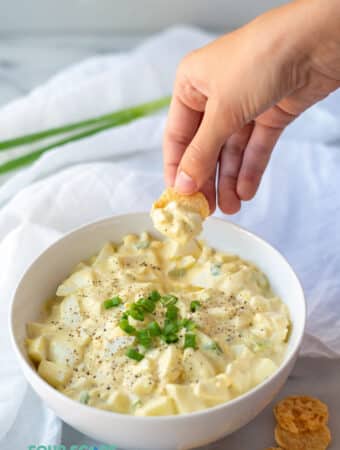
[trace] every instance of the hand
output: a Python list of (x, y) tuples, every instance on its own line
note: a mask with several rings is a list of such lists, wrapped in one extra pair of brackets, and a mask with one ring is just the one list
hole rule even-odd
[(207, 196), (212, 212), (216, 205), (216, 178), (218, 175), (218, 204), (224, 213), (235, 213), (240, 209), (241, 201), (251, 199), (255, 194), (274, 147), (284, 128), (306, 109), (340, 86), (340, 0), (299, 0), (265, 14), (239, 29), (186, 56), (178, 67), (164, 140), (164, 166), (166, 183), (180, 192), (190, 194), (200, 189)]

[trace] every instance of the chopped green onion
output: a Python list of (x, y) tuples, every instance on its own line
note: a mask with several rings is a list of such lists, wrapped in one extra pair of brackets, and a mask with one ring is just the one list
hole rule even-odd
[(67, 133), (65, 137), (39, 148), (34, 151), (8, 161), (0, 165), (0, 173), (2, 174), (28, 164), (34, 161), (44, 153), (56, 147), (64, 145), (70, 142), (82, 139), (110, 128), (130, 122), (134, 120), (152, 113), (168, 105), (170, 101), (169, 97), (159, 99), (147, 103), (86, 120), (35, 133), (0, 142), (0, 151), (46, 139), (61, 134)]
[(154, 322), (149, 323), (147, 327), (149, 331), (151, 336), (157, 336), (161, 335), (161, 329), (159, 325), (156, 321), (152, 321)]
[(145, 249), (149, 247), (150, 243), (151, 242), (144, 240), (146, 241), (140, 241), (135, 244), (135, 247), (138, 249)]
[(158, 291), (154, 290), (154, 292), (153, 290), (149, 296), (150, 299), (155, 302), (159, 301), (161, 298), (161, 296)]
[(57, 147), (60, 147), (72, 142), (80, 140), (98, 133), (106, 130), (115, 126), (127, 123), (126, 121), (116, 123), (112, 122), (103, 122), (103, 124), (97, 127), (92, 127), (83, 131), (79, 133), (73, 134), (64, 138), (60, 140), (44, 146), (32, 152), (28, 153), (22, 155), (0, 164), (0, 175), (8, 172), (19, 168), (31, 163), (35, 161), (42, 155), (46, 152), (51, 150)]
[(164, 341), (168, 344), (174, 343), (178, 342), (179, 338), (176, 334), (169, 334), (167, 335), (162, 335), (161, 338)]
[(122, 302), (122, 299), (119, 297), (117, 296), (110, 299), (104, 301), (103, 304), (104, 308), (106, 309), (110, 309), (110, 308), (119, 306)]
[(127, 311), (130, 316), (134, 319), (139, 321), (143, 321), (144, 319), (144, 312), (141, 306), (135, 303), (133, 304), (132, 304), (128, 311)]
[(171, 304), (167, 306), (166, 315), (166, 319), (170, 320), (176, 320), (178, 316), (178, 313), (179, 309), (173, 304)]
[(178, 299), (176, 296), (172, 295), (163, 295), (160, 300), (161, 302), (164, 306), (173, 305), (177, 303)]
[(188, 331), (192, 331), (196, 328), (196, 324), (190, 319), (184, 318), (186, 319), (182, 319), (181, 323), (180, 321), (180, 326), (185, 328)]
[(152, 343), (152, 339), (150, 333), (148, 329), (141, 329), (143, 330), (138, 330), (136, 334), (137, 342), (141, 345), (146, 348), (150, 348)]
[(168, 272), (168, 275), (172, 278), (179, 278), (183, 277), (186, 273), (186, 270), (182, 268), (176, 268)]
[(259, 342), (255, 342), (253, 346), (253, 350), (254, 352), (258, 352), (263, 350), (267, 347), (268, 343), (264, 341), (260, 342), (259, 340)]
[(197, 348), (196, 339), (196, 335), (192, 333), (186, 333), (184, 339), (184, 348), (191, 348), (195, 349)]
[(135, 303), (139, 306), (145, 311), (151, 313), (155, 310), (156, 305), (154, 301), (149, 298), (141, 298)]
[(190, 307), (190, 311), (192, 312), (196, 312), (197, 310), (201, 305), (201, 303), (199, 301), (195, 300), (191, 302)]
[(138, 361), (141, 361), (144, 357), (144, 355), (140, 353), (135, 349), (134, 348), (130, 348), (126, 351), (125, 355), (131, 359)]
[(141, 399), (140, 401), (139, 399), (135, 401), (132, 405), (133, 408), (136, 409), (142, 406), (142, 404)]
[(163, 335), (168, 335), (177, 333), (179, 331), (179, 327), (176, 321), (172, 321), (166, 320), (163, 329)]
[(169, 105), (171, 97), (166, 97), (158, 99), (146, 103), (134, 106), (95, 117), (49, 129), (26, 135), (17, 137), (4, 141), (0, 142), (0, 151), (32, 143), (41, 140), (49, 138), (56, 135), (68, 133), (78, 129), (82, 129), (108, 122), (112, 122), (111, 126), (120, 125), (122, 121), (133, 120), (154, 112)]
[(203, 345), (203, 349), (208, 350), (212, 350), (216, 352), (218, 354), (222, 354), (223, 352), (222, 348), (220, 346), (217, 342), (213, 341), (209, 341), (211, 342), (206, 343)]
[(221, 269), (222, 263), (213, 263), (212, 265), (211, 263), (210, 271), (213, 276), (216, 276), (221, 275)]
[(80, 394), (80, 395), (79, 399), (80, 403), (84, 404), (88, 404), (89, 399), (90, 397), (88, 392), (86, 391), (82, 391)]
[(136, 329), (131, 325), (130, 326), (129, 322), (127, 318), (122, 318), (119, 323), (119, 327), (125, 332), (130, 335), (134, 335), (136, 333)]

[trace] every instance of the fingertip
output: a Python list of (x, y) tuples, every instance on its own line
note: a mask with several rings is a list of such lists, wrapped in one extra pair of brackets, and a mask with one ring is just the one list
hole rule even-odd
[(233, 176), (224, 176), (220, 175), (219, 182), (218, 195), (218, 199), (219, 209), (226, 214), (235, 214), (240, 210), (241, 206), (241, 200), (238, 195), (236, 191), (236, 187), (237, 181)]
[(242, 180), (242, 178), (238, 181), (236, 189), (237, 194), (242, 201), (250, 201), (255, 196), (257, 189), (258, 183), (256, 183), (246, 180)]
[(230, 195), (230, 198), (222, 199), (224, 200), (219, 200), (219, 207), (222, 212), (229, 215), (236, 214), (241, 208), (241, 201), (235, 196), (233, 199)]
[(192, 177), (182, 170), (180, 170), (176, 177), (175, 183), (174, 186), (176, 190), (180, 193), (189, 195), (194, 193), (197, 192), (198, 188), (196, 183)]

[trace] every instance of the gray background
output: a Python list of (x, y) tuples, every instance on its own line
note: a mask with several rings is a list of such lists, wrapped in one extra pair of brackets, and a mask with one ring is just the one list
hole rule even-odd
[(277, 0), (128, 0), (0, 0), (0, 106), (29, 91), (63, 68), (93, 55), (131, 48), (143, 38), (166, 27), (179, 23), (196, 25), (219, 32), (229, 30), (241, 25), (267, 9), (287, 2)]
[(174, 23), (180, 23), (193, 24), (216, 29), (223, 29), (236, 27), (262, 12), (272, 7), (286, 2), (281, 0), (144, 0), (8, 0), (0, 0), (1, 9), (0, 20), (0, 31), (63, 31), (80, 32), (98, 31), (121, 32), (147, 32), (159, 30)]

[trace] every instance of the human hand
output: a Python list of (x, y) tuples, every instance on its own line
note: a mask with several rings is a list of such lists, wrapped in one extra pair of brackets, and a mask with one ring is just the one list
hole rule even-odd
[(299, 0), (260, 16), (245, 26), (216, 40), (210, 44), (191, 53), (183, 59), (178, 69), (164, 139), (164, 166), (166, 185), (175, 187), (179, 192), (190, 194), (200, 189), (207, 196), (212, 212), (216, 205), (216, 176), (219, 206), (224, 213), (236, 213), (240, 208), (242, 200), (249, 200), (255, 195), (274, 146), (285, 127), (302, 112), (340, 86), (340, 0)]

